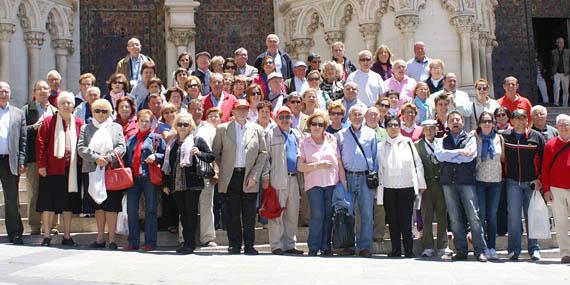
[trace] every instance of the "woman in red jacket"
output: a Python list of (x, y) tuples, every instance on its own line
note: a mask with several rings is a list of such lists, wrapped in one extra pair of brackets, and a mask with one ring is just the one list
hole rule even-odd
[(45, 118), (40, 128), (36, 141), (36, 152), (38, 171), (40, 177), (38, 198), (36, 211), (42, 212), (42, 224), (44, 235), (42, 246), (51, 246), (50, 231), (55, 213), (63, 213), (64, 234), (62, 244), (66, 246), (77, 246), (70, 236), (72, 213), (78, 214), (81, 210), (81, 198), (78, 190), (80, 186), (79, 175), (80, 158), (77, 154), (77, 142), (83, 121), (73, 116), (74, 102), (74, 94), (67, 92), (62, 92), (57, 98), (58, 112), (54, 115)]

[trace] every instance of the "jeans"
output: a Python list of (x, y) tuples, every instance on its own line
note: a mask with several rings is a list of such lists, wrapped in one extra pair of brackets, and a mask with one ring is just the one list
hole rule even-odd
[(459, 253), (468, 254), (468, 246), (466, 236), (466, 221), (470, 224), (473, 241), (473, 246), (476, 253), (484, 253), (487, 248), (483, 233), (483, 229), (478, 215), (479, 211), (475, 185), (459, 184), (447, 184), (443, 186), (444, 195), (451, 223), (451, 226), (454, 237), (453, 241), (456, 249)]
[(508, 213), (507, 206), (506, 181), (504, 178), (501, 183), (501, 191), (498, 209), (497, 214), (497, 233), (499, 236), (503, 236), (507, 234), (508, 229)]
[[(524, 210), (525, 224), (528, 234), (528, 210), (530, 201), (533, 191), (530, 187), (530, 182), (519, 182), (512, 179), (506, 179), (507, 191), (508, 217), (508, 253), (521, 254), (522, 218), (521, 214)], [(531, 254), (536, 250), (540, 250), (537, 239), (529, 239), (527, 234), (528, 250), (529, 254)]]
[(151, 183), (149, 177), (134, 177), (135, 186), (127, 190), (127, 209), (129, 232), (128, 241), (129, 245), (139, 248), (140, 244), (139, 211), (139, 202), (141, 197), (144, 193), (145, 203), (145, 245), (155, 247), (157, 243), (157, 229), (158, 225), (157, 218), (158, 187)]
[(320, 251), (322, 252), (331, 250), (331, 241), (332, 219), (333, 214), (332, 197), (334, 186), (322, 187), (314, 187), (308, 190), (307, 194), (309, 202), (310, 210), (309, 231), (308, 242), (309, 251)]
[(375, 200), (373, 191), (368, 188), (366, 181), (366, 175), (361, 175), (347, 174), (347, 182), (348, 190), (355, 195), (354, 199), (356, 206), (356, 216), (360, 218), (359, 235), (357, 238), (357, 246), (359, 250), (370, 250), (373, 240), (373, 207)]
[(484, 232), (488, 248), (495, 249), (497, 230), (497, 214), (501, 192), (501, 182), (491, 183), (477, 181), (477, 194), (479, 206), (479, 216)]

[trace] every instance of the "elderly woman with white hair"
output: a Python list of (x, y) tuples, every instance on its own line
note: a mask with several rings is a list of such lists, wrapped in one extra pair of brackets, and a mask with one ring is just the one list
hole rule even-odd
[(77, 154), (77, 142), (83, 121), (72, 115), (74, 104), (74, 95), (69, 92), (61, 92), (57, 100), (58, 112), (52, 116), (46, 117), (43, 121), (38, 133), (36, 144), (36, 154), (38, 170), (40, 177), (40, 186), (36, 211), (42, 212), (42, 224), (44, 236), (41, 246), (50, 246), (51, 242), (50, 231), (52, 227), (54, 214), (63, 213), (64, 234), (62, 244), (66, 246), (75, 246), (76, 244), (70, 236), (72, 213), (78, 214), (81, 210), (81, 199), (79, 191), (78, 168), (80, 159)]
[(389, 91), (394, 91), (399, 93), (399, 109), (406, 103), (411, 101), (414, 97), (414, 92), (416, 84), (416, 80), (406, 75), (407, 65), (405, 61), (401, 59), (394, 60), (392, 71), (394, 75), (383, 83), (385, 84), (384, 90)]
[[(110, 163), (115, 163), (125, 153), (125, 140), (123, 134), (122, 127), (117, 123), (113, 122), (111, 117), (112, 111), (111, 103), (105, 99), (98, 99), (91, 104), (91, 111), (93, 114), (93, 120), (82, 127), (77, 145), (79, 156), (83, 159), (82, 168), (82, 172), (87, 173), (95, 172), (98, 167), (104, 168)], [(107, 197), (104, 201), (97, 203), (89, 196), (85, 199), (91, 199), (95, 209), (95, 214), (97, 225), (97, 239), (88, 247), (93, 248), (103, 248), (107, 245), (104, 238), (105, 224), (108, 224), (109, 240), (109, 249), (116, 250), (118, 245), (115, 242), (115, 232), (118, 212), (122, 211), (121, 201), (123, 197), (123, 191), (109, 191), (105, 193)], [(95, 182), (101, 181), (89, 181), (85, 184), (99, 185)], [(88, 174), (84, 179), (90, 180)]]
[(344, 96), (344, 82), (342, 79), (342, 66), (334, 61), (326, 61), (321, 68), (321, 73), (323, 80), (320, 85), (320, 89), (323, 91), (323, 96), (327, 96), (333, 101), (340, 99)]

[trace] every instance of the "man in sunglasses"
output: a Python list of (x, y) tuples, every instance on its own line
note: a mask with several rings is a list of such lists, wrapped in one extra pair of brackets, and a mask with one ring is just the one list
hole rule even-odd
[(274, 219), (269, 219), (269, 241), (272, 253), (276, 255), (291, 254), (302, 255), (303, 251), (296, 249), (296, 233), (299, 214), (299, 196), (301, 189), (302, 182), (297, 169), (297, 158), (299, 155), (299, 147), (302, 134), (297, 130), (291, 128), (292, 116), (292, 112), (288, 107), (284, 106), (279, 109), (276, 114), (277, 126), (265, 135), (266, 144), (268, 149), (268, 161), (270, 162), (265, 164), (265, 168), (262, 176), (263, 188), (270, 186), (276, 190), (280, 206), (284, 209), (280, 216)]
[(306, 122), (306, 121), (308, 117), (307, 115), (301, 112), (302, 101), (301, 97), (298, 92), (292, 92), (287, 96), (286, 101), (286, 106), (290, 109), (292, 116), (292, 125), (291, 127), (300, 131), (302, 132), (305, 131), (301, 129), (302, 123)]
[(368, 107), (373, 106), (377, 100), (379, 95), (384, 93), (384, 82), (381, 76), (377, 73), (371, 70), (372, 64), (372, 53), (367, 50), (363, 50), (358, 54), (359, 60), (359, 69), (349, 75), (348, 74), (347, 82), (355, 82), (358, 86), (358, 99)]

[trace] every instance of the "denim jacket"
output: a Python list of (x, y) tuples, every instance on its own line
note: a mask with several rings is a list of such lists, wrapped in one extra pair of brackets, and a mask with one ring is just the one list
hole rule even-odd
[[(140, 176), (148, 176), (148, 166), (144, 161), (151, 154), (155, 153), (156, 159), (158, 163), (162, 163), (166, 147), (166, 144), (163, 138), (158, 134), (152, 132), (146, 136), (141, 148), (141, 155), (140, 159), (141, 163)], [(133, 167), (133, 160), (134, 152), (137, 142), (137, 135), (133, 135), (127, 142), (126, 158), (124, 162), (126, 167)], [(156, 145), (156, 154), (154, 149)]]

